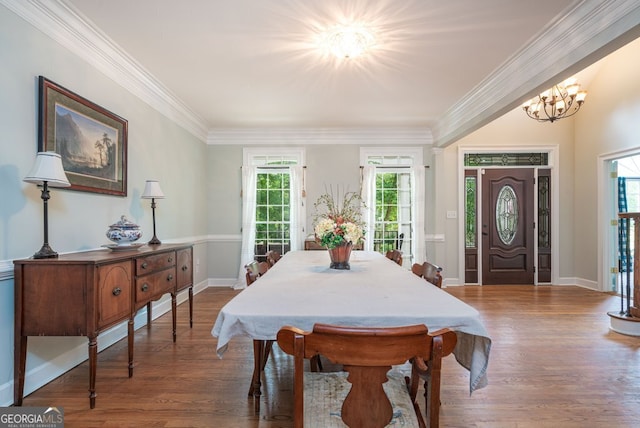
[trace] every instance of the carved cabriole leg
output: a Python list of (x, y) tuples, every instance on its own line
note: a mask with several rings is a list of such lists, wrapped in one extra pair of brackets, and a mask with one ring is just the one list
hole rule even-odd
[(640, 217), (633, 217), (635, 230), (634, 237), (635, 248), (633, 260), (633, 302), (630, 308), (630, 314), (634, 317), (640, 317)]
[(95, 386), (96, 382), (97, 356), (97, 336), (88, 336), (88, 352), (90, 369), (89, 370), (89, 389), (90, 407), (91, 409), (95, 408), (96, 392)]

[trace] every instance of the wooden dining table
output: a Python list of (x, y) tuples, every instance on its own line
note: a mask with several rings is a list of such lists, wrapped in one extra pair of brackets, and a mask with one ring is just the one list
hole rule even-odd
[(293, 251), (287, 253), (260, 279), (239, 293), (220, 310), (211, 333), (217, 340), (217, 355), (221, 358), (235, 336), (248, 336), (254, 340), (254, 367), (249, 394), (255, 399), (255, 409), (259, 412), (261, 392), (261, 375), (268, 357), (267, 345), (276, 339), (277, 331), (286, 324), (310, 331), (316, 322), (347, 326), (386, 327), (425, 324), (431, 332), (445, 327), (455, 331), (458, 339), (454, 354), (457, 362), (470, 371), (470, 393), (488, 384), (486, 373), (491, 345), (490, 337), (477, 310), (443, 290), (431, 284), (376, 252), (368, 251), (352, 251), (349, 270), (329, 269), (330, 261), (327, 251)]

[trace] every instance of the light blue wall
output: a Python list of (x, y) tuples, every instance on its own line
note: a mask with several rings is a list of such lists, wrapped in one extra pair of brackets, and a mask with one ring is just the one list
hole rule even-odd
[[(128, 197), (119, 197), (57, 189), (52, 190), (49, 205), (49, 242), (55, 251), (66, 252), (97, 248), (110, 242), (105, 237), (106, 229), (123, 214), (142, 226), (144, 242), (152, 237), (152, 219), (149, 201), (140, 199), (146, 179), (158, 179), (167, 199), (160, 200), (156, 211), (158, 237), (164, 241), (178, 241), (207, 235), (206, 175), (207, 145), (129, 92), (84, 61), (0, 5), (0, 271), (0, 332), (0, 406), (12, 403), (13, 359), (13, 281), (10, 273), (12, 260), (29, 257), (39, 249), (43, 241), (43, 224), (42, 201), (37, 186), (21, 181), (32, 166), (37, 149), (38, 119), (38, 76), (42, 75), (51, 80), (128, 120)], [(70, 349), (84, 349), (82, 358), (86, 358), (86, 338), (29, 338), (27, 371), (36, 370), (43, 362), (66, 356)], [(195, 258), (206, 258), (206, 243), (196, 245)], [(198, 272), (195, 279), (197, 283), (207, 278), (207, 272)], [(27, 381), (26, 392), (40, 385)]]

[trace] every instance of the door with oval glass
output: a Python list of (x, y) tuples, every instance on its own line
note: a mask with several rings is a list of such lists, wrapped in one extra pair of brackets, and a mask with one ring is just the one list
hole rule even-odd
[(529, 168), (514, 169), (486, 169), (482, 177), (482, 193), (483, 197), (482, 212), (482, 283), (486, 285), (497, 284), (534, 284), (534, 272), (534, 170)]

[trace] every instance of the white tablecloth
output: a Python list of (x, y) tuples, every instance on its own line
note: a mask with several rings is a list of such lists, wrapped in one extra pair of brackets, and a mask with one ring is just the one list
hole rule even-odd
[(487, 385), (486, 371), (491, 345), (491, 341), (477, 310), (375, 252), (352, 251), (349, 270), (329, 269), (330, 259), (327, 251), (295, 251), (288, 253), (262, 277), (235, 297), (221, 309), (211, 334), (218, 338), (217, 353), (221, 358), (233, 336), (243, 335), (258, 340), (275, 340), (278, 330), (286, 324), (310, 331), (315, 323), (355, 326), (399, 326), (424, 323), (431, 332), (446, 327), (456, 331), (458, 340), (454, 354), (458, 362), (470, 371), (470, 392)]

